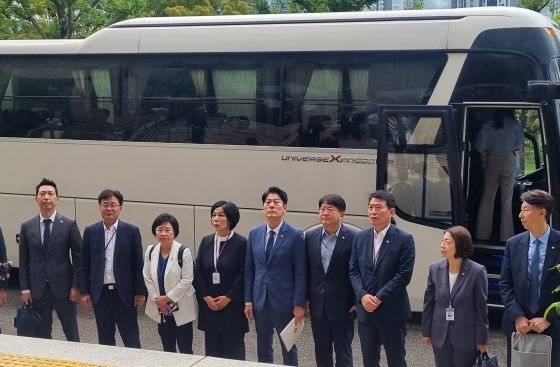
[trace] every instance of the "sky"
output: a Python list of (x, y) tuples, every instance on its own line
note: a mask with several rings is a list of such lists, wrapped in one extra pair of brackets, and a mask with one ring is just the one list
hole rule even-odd
[(424, 9), (433, 9), (450, 8), (450, 0), (425, 0), (425, 4)]

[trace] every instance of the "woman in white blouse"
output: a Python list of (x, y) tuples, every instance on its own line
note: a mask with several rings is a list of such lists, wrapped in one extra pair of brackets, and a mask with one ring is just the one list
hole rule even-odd
[(193, 279), (193, 260), (189, 249), (177, 242), (175, 238), (179, 233), (179, 224), (174, 216), (164, 213), (157, 217), (152, 226), (152, 231), (159, 242), (148, 247), (145, 255), (143, 272), (148, 294), (145, 313), (158, 323), (158, 332), (161, 338), (164, 351), (176, 352), (176, 344), (180, 353), (192, 354), (193, 328), (192, 322), (196, 319), (198, 312), (198, 306), (195, 295), (195, 290), (192, 285)]

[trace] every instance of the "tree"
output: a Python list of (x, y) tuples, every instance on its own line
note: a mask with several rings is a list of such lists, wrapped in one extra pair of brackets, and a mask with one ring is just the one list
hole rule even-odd
[(191, 16), (214, 15), (220, 14), (231, 15), (250, 14), (252, 9), (245, 1), (229, 0), (149, 0), (146, 9), (149, 9), (147, 14), (153, 16)]
[(517, 6), (538, 12), (541, 12), (544, 8), (548, 7), (552, 0), (519, 0), (517, 4)]
[(410, 1), (406, 7), (405, 6), (405, 10), (419, 10), (424, 9), (425, 4), (425, 0), (410, 0)]
[(377, 1), (378, 0), (292, 0), (288, 2), (288, 7), (290, 12), (304, 12), (308, 13), (319, 12), (333, 12), (356, 11), (361, 11), (365, 8), (372, 8)]
[(0, 10), (3, 20), (0, 29), (3, 38), (83, 38), (115, 22), (137, 16), (144, 8), (146, 0), (129, 1), (125, 0), (0, 0)]

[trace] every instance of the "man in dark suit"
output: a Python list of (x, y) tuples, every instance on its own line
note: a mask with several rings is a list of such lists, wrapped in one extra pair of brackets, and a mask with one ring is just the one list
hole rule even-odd
[(353, 367), (352, 344), (354, 333), (354, 316), (356, 308), (356, 301), (349, 275), (349, 264), (355, 231), (346, 227), (342, 223), (345, 214), (346, 204), (343, 198), (338, 195), (331, 194), (323, 197), (319, 200), (319, 219), (323, 226), (308, 231), (305, 236), (308, 277), (306, 311), (311, 318), (312, 331), (315, 344), (315, 354), (317, 367), (333, 367), (333, 343), (336, 356), (336, 367)]
[(522, 202), (521, 210), (519, 217), (526, 231), (511, 238), (507, 241), (500, 279), (500, 294), (505, 307), (502, 323), (502, 330), (506, 335), (508, 346), (508, 367), (511, 365), (511, 333), (516, 332), (523, 334), (534, 332), (549, 335), (552, 339), (552, 351), (551, 366), (560, 367), (560, 317), (551, 311), (545, 320), (544, 313), (551, 304), (560, 301), (560, 292), (553, 293), (560, 283), (560, 273), (555, 269), (550, 269), (560, 262), (560, 232), (553, 229), (547, 224), (553, 208), (554, 200), (549, 193), (539, 190), (530, 190), (521, 196)]
[(137, 226), (118, 219), (122, 210), (123, 196), (119, 191), (106, 189), (102, 191), (98, 197), (102, 221), (87, 226), (84, 231), (82, 266), (80, 274), (81, 300), (83, 307), (87, 310), (93, 304), (98, 333), (99, 344), (108, 345), (116, 345), (115, 334), (117, 325), (125, 347), (140, 348), (137, 306), (141, 306), (145, 300), (146, 289), (143, 277), (143, 253), (140, 232)]
[(79, 274), (82, 239), (76, 221), (57, 212), (55, 208), (59, 201), (57, 185), (52, 181), (45, 178), (36, 186), (36, 195), (35, 199), (40, 209), (40, 214), (23, 222), (20, 231), (19, 250), (20, 262), (19, 275), (23, 302), (27, 304), (32, 303), (34, 308), (43, 318), (35, 336), (52, 340), (52, 313), (54, 308), (61, 322), (63, 330), (68, 341), (80, 342), (77, 320), (77, 311), (75, 301), (79, 299)]
[[(5, 277), (0, 277), (0, 308), (5, 304), (7, 303), (7, 280), (6, 278), (9, 278), (9, 273), (5, 279)], [(7, 261), (7, 256), (4, 238), (3, 235), (1, 228), (0, 229), (0, 264), (1, 264)], [(1, 332), (1, 327), (0, 329), (0, 334)]]
[(396, 203), (392, 194), (383, 190), (379, 190), (369, 195), (368, 217), (373, 227), (359, 232), (354, 236), (350, 266), (350, 278), (358, 301), (357, 312), (359, 322), (358, 326), (364, 365), (370, 367), (379, 367), (380, 349), (384, 345), (389, 367), (406, 367), (405, 355), (406, 321), (412, 316), (406, 288), (412, 277), (415, 258), (415, 247), (413, 237), (390, 223), (395, 211)]
[[(278, 187), (271, 187), (262, 195), (263, 211), (267, 219), (267, 223), (251, 229), (248, 238), (245, 268), (245, 316), (252, 321), (254, 316), (257, 335), (257, 346), (258, 362), (273, 363), (273, 329), (279, 334), (294, 317), (297, 325), (303, 319), (306, 296), (306, 258), (303, 232), (285, 222), (283, 218), (287, 208), (287, 194)], [(296, 344), (289, 352), (281, 341), (284, 365), (298, 366), (298, 354)]]

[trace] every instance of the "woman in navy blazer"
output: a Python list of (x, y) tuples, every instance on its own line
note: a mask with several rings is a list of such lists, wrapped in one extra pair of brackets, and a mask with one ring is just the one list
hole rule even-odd
[(239, 234), (232, 232), (240, 218), (239, 210), (235, 204), (225, 201), (218, 201), (211, 207), (211, 220), (215, 233), (203, 237), (200, 244), (196, 262), (194, 283), (200, 305), (198, 328), (205, 332), (205, 351), (207, 356), (241, 360), (245, 360), (245, 350), (244, 335), (249, 331), (248, 322), (244, 313), (244, 274), (247, 239)]
[(431, 264), (425, 293), (422, 320), (422, 327), (423, 341), (427, 346), (432, 346), (437, 367), (471, 367), (476, 361), (478, 354), (486, 351), (489, 336), (487, 306), (487, 299), (488, 287), (485, 267), (466, 258), (473, 253), (473, 245), (471, 237), (467, 229), (460, 226), (448, 228), (444, 233), (440, 247), (442, 255), (445, 259)]

